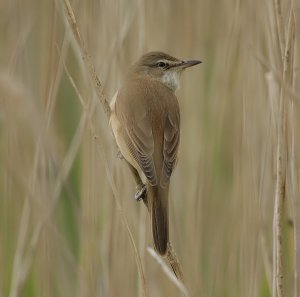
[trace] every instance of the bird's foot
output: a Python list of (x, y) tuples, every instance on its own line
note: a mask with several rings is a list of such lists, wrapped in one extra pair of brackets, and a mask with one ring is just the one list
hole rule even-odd
[(146, 196), (147, 191), (146, 186), (147, 185), (143, 185), (139, 187), (137, 192), (136, 192), (134, 197), (135, 199), (135, 200), (139, 201), (144, 199)]

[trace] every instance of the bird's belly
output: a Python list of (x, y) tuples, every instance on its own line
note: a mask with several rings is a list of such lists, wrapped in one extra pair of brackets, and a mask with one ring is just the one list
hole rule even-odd
[(134, 168), (138, 170), (140, 176), (143, 182), (145, 182), (146, 178), (140, 167), (136, 161), (132, 156), (124, 139), (123, 133), (124, 133), (123, 129), (115, 113), (113, 111), (110, 118), (110, 122), (116, 141), (118, 146), (123, 156)]

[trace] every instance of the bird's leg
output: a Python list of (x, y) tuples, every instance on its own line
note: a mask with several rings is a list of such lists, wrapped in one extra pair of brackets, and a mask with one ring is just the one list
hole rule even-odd
[(137, 185), (136, 187), (137, 189), (136, 195), (135, 193), (134, 197), (137, 201), (144, 200), (145, 204), (146, 202), (147, 194), (146, 187), (142, 181), (138, 172), (135, 167), (134, 167), (126, 160), (127, 163), (134, 177), (135, 181)]
[(146, 185), (142, 184), (144, 185), (140, 188), (138, 188), (138, 190), (135, 195), (134, 197), (137, 201), (144, 200), (146, 198), (147, 192)]

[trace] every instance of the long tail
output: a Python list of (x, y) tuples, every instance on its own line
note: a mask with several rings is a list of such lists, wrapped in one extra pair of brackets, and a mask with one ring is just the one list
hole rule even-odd
[(167, 250), (167, 245), (169, 237), (168, 216), (168, 184), (166, 188), (162, 188), (158, 186), (152, 186), (148, 184), (147, 187), (147, 195), (149, 203), (152, 225), (152, 232), (153, 236), (154, 246), (156, 250), (159, 254), (164, 255)]

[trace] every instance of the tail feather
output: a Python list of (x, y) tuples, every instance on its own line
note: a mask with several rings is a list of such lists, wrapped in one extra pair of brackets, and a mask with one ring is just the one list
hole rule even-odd
[(158, 186), (154, 186), (148, 185), (148, 196), (151, 216), (152, 226), (152, 232), (153, 236), (154, 246), (157, 252), (162, 255), (166, 254), (167, 249), (167, 245), (169, 237), (168, 216), (168, 187), (164, 189)]

